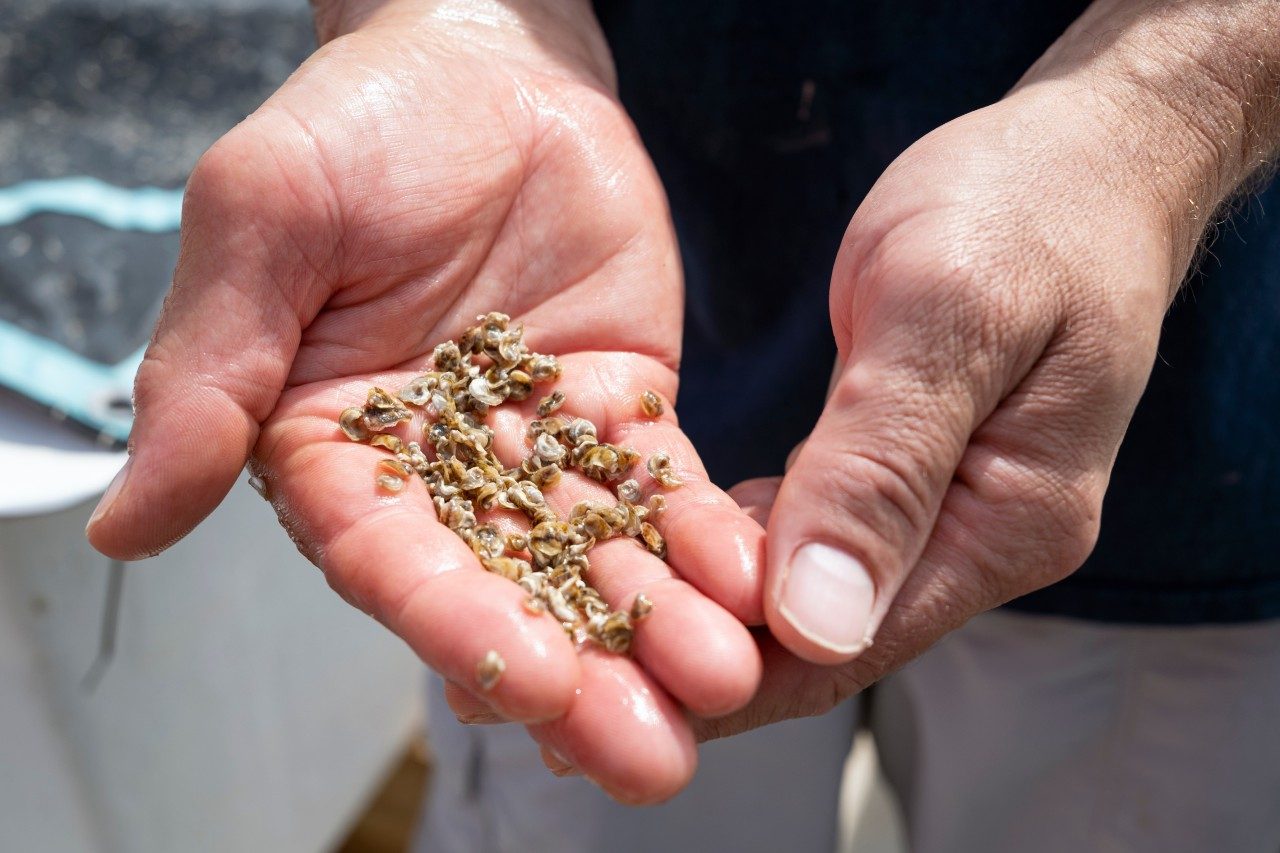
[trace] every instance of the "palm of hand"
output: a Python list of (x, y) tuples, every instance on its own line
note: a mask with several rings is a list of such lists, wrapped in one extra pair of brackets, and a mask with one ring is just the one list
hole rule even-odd
[[(758, 560), (764, 531), (711, 483), (670, 413), (654, 423), (642, 419), (637, 398), (648, 387), (675, 399), (682, 313), (679, 262), (663, 193), (631, 126), (609, 95), (564, 75), (519, 75), (477, 60), (428, 58), (390, 40), (334, 44), (311, 59), (262, 110), (227, 136), (202, 160), (189, 185), (182, 252), (174, 289), (138, 382), (134, 469), (144, 468), (91, 533), (100, 548), (133, 556), (179, 537), (221, 498), (249, 446), (285, 528), (341, 595), (384, 622), (448, 679), (474, 686), (476, 665), (490, 648), (504, 656), (508, 672), (486, 700), (507, 718), (537, 723), (533, 735), (620, 797), (641, 802), (671, 795), (686, 782), (694, 767), (693, 737), (680, 705), (707, 716), (731, 711), (748, 700), (759, 677), (759, 657), (739, 619), (760, 621)], [(335, 415), (375, 383), (395, 390), (427, 368), (433, 346), (493, 309), (523, 320), (530, 347), (561, 357), (567, 412), (594, 420), (603, 439), (670, 456), (688, 485), (672, 494), (661, 526), (669, 544), (670, 567), (625, 540), (593, 549), (591, 582), (617, 607), (644, 590), (658, 605), (635, 638), (634, 658), (575, 652), (555, 621), (523, 611), (519, 587), (482, 571), (467, 547), (439, 523), (420, 483), (391, 498), (373, 486), (377, 450), (348, 442), (335, 427)], [(516, 462), (535, 400), (495, 412), (499, 456)], [(560, 510), (604, 492), (589, 481), (570, 477), (547, 497)], [(192, 439), (198, 424), (207, 452), (179, 477), (162, 457)], [(173, 507), (163, 529), (138, 523), (141, 512), (157, 503)], [(207, 385), (174, 405), (175, 386)], [(199, 489), (174, 502), (184, 483)]]

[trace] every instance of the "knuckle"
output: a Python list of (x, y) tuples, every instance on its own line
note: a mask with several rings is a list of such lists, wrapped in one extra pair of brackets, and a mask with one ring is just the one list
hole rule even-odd
[(272, 220), (267, 206), (269, 198), (279, 201), (282, 196), (273, 167), (252, 150), (241, 130), (237, 128), (214, 144), (198, 161), (188, 180), (183, 204), (182, 221), (183, 253), (179, 260), (179, 274), (183, 269), (183, 264), (201, 260), (216, 252), (230, 249), (235, 257), (256, 257), (262, 231)]
[(980, 329), (992, 298), (992, 288), (983, 284), (981, 273), (959, 259), (957, 249), (936, 243), (926, 250), (920, 243), (920, 238), (930, 234), (931, 228), (916, 229), (916, 224), (910, 220), (890, 228), (873, 246), (856, 249), (858, 264), (845, 275), (852, 300), (845, 310), (860, 318), (859, 324), (891, 323), (898, 334), (908, 332), (915, 336), (926, 330), (934, 332), (943, 317), (955, 333), (948, 338), (958, 341), (967, 331)]
[(1005, 241), (979, 236), (956, 239), (952, 244), (933, 247), (902, 240), (910, 249), (876, 250), (857, 273), (857, 283), (842, 300), (833, 301), (833, 321), (845, 341), (856, 340), (880, 362), (941, 396), (968, 400), (981, 407), (992, 404), (1029, 370), (1052, 338), (1058, 324), (1059, 306), (1051, 288), (1030, 289), (1020, 285), (1028, 275), (1017, 270), (1034, 262), (1009, 260), (1007, 256), (1031, 251), (1004, 247)]
[(153, 343), (148, 349), (135, 374), (133, 392), (133, 407), (137, 417), (152, 410), (152, 400), (161, 399), (169, 394), (169, 380), (173, 373), (167, 350), (159, 343)]
[(992, 602), (1004, 601), (1055, 582), (1074, 572), (1086, 559), (1097, 541), (1103, 496), (1107, 478), (1105, 468), (1087, 469), (1055, 453), (1033, 460), (993, 452), (970, 457), (957, 473), (963, 498), (939, 529), (939, 535), (976, 561)]
[(1029, 504), (1032, 516), (1028, 526), (1032, 529), (1029, 565), (1022, 582), (1032, 582), (1031, 588), (1039, 588), (1067, 577), (1082, 565), (1094, 548), (1099, 534), (1103, 489), (1092, 482), (1092, 478), (1070, 481), (1052, 477), (1045, 477), (1031, 487), (1032, 495)]
[(928, 465), (918, 455), (900, 446), (881, 449), (846, 452), (827, 460), (817, 460), (819, 477), (816, 487), (829, 503), (864, 523), (893, 549), (900, 549), (913, 531), (926, 531), (936, 508)]
[(340, 192), (322, 157), (318, 156), (311, 130), (281, 109), (263, 109), (223, 136), (199, 159), (188, 181), (183, 204), (181, 249), (174, 281), (204, 286), (211, 282), (207, 269), (250, 269), (254, 274), (224, 276), (217, 280), (233, 287), (248, 287), (267, 279), (292, 298), (301, 298), (308, 287), (319, 281), (332, 288), (341, 277), (342, 260), (338, 249), (344, 227)]
[(298, 152), (311, 152), (314, 146), (310, 130), (282, 109), (268, 110), (264, 108), (221, 137), (198, 160), (188, 180), (184, 204), (184, 226), (191, 217), (204, 227), (217, 226), (225, 233), (262, 225), (294, 221), (323, 223), (330, 212), (332, 192), (326, 177), (311, 157), (299, 158)]
[(894, 297), (891, 303), (906, 316), (927, 318), (946, 308), (953, 313), (960, 326), (980, 330), (1041, 313), (1029, 309), (1051, 306), (1053, 288), (1026, 288), (1027, 275), (1034, 270), (1037, 279), (1058, 283), (1073, 280), (1076, 263), (1051, 235), (1041, 234), (1033, 222), (972, 217), (967, 211), (931, 211), (902, 217), (899, 221), (873, 228), (852, 227), (843, 247), (850, 259), (837, 278), (870, 297)]
[(1075, 571), (1087, 558), (1096, 544), (1100, 530), (1100, 523), (1104, 488), (1094, 482), (1094, 477), (1083, 482), (1071, 484), (1061, 491), (1055, 508), (1060, 515), (1061, 534), (1057, 554), (1052, 570), (1060, 579)]
[(236, 201), (241, 195), (241, 189), (267, 179), (267, 175), (260, 169), (254, 145), (243, 125), (226, 134), (212, 145), (198, 160), (189, 178), (186, 193), (186, 203), (193, 213), (211, 207), (219, 207)]

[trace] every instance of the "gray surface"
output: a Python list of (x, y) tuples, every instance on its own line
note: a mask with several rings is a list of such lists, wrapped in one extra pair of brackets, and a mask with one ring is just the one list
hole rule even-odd
[(112, 366), (126, 358), (147, 341), (177, 257), (177, 234), (153, 234), (117, 231), (77, 217), (41, 214), (10, 227), (0, 227), (0, 319), (53, 341), (93, 361)]
[(67, 2), (63, 0), (10, 0), (5, 5), (5, 24), (0, 40), (0, 186), (26, 180), (85, 173), (122, 186), (180, 186), (201, 153), (224, 132), (256, 108), (315, 47), (309, 11), (305, 2), (207, 3)]
[[(0, 40), (0, 188), (22, 182), (85, 175), (121, 187), (181, 187), (198, 158), (215, 140), (259, 106), (315, 47), (309, 10), (304, 0), (232, 3), (8, 0)], [(148, 234), (112, 230), (75, 217), (49, 213), (0, 229), (0, 318), (92, 360), (113, 364), (146, 343), (177, 255), (177, 234)]]

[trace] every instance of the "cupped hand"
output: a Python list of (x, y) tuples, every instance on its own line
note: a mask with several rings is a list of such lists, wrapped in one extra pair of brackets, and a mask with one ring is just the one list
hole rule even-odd
[[(711, 483), (671, 412), (654, 422), (642, 417), (638, 396), (648, 388), (675, 400), (682, 322), (682, 279), (665, 197), (636, 133), (612, 94), (608, 55), (585, 2), (527, 11), (514, 4), (391, 4), (360, 10), (354, 30), (320, 48), (261, 109), (216, 144), (201, 160), (189, 181), (175, 281), (136, 383), (131, 460), (89, 524), (90, 541), (109, 556), (138, 560), (179, 540), (222, 500), (250, 457), (288, 533), (342, 596), (401, 635), (426, 662), (506, 718), (536, 724), (534, 736), (623, 800), (664, 799), (686, 783), (697, 759), (687, 714), (720, 715), (744, 705), (759, 682), (760, 658), (743, 622), (761, 622), (762, 529)], [(429, 367), (430, 350), (492, 310), (523, 322), (530, 348), (562, 358), (566, 412), (595, 420), (603, 440), (669, 453), (686, 486), (666, 494), (670, 508), (658, 524), (669, 544), (669, 566), (630, 541), (611, 541), (592, 550), (591, 582), (620, 608), (644, 590), (657, 606), (638, 631), (631, 658), (575, 649), (553, 618), (527, 613), (519, 587), (482, 569), (467, 546), (438, 522), (423, 483), (389, 496), (373, 484), (380, 451), (345, 439), (335, 419), (374, 383), (394, 390)], [(522, 419), (505, 408), (493, 416), (501, 444), (518, 461), (529, 404)], [(505, 658), (506, 674), (490, 693), (478, 690), (475, 666), (491, 648)], [(568, 476), (547, 498), (563, 510), (601, 487)]]

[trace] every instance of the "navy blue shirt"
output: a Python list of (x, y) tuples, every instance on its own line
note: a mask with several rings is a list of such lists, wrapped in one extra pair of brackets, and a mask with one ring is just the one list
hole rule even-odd
[[(680, 417), (717, 483), (781, 472), (787, 452), (810, 430), (820, 411), (834, 351), (827, 306), (829, 276), (840, 238), (859, 201), (886, 166), (911, 143), (945, 121), (998, 100), (1086, 6), (1083, 2), (901, 0), (897, 2), (721, 2), (690, 4), (648, 0), (596, 4), (618, 64), (621, 94), (666, 184), (685, 260), (688, 296)], [(1280, 617), (1280, 563), (1269, 536), (1280, 527), (1280, 225), (1280, 187), (1271, 186), (1247, 202), (1218, 235), (1167, 320), (1154, 373), (1120, 453), (1104, 507), (1101, 540), (1085, 566), (1067, 580), (1013, 603), (1023, 609), (1113, 621), (1180, 623), (1238, 621)], [(726, 383), (738, 386), (748, 376), (752, 393), (726, 395)]]

